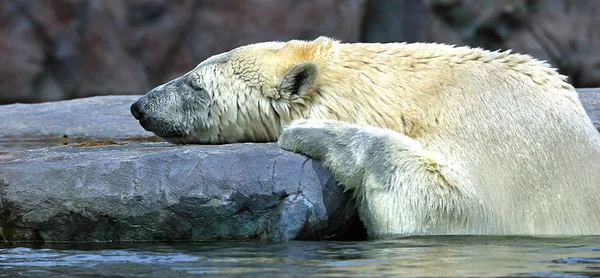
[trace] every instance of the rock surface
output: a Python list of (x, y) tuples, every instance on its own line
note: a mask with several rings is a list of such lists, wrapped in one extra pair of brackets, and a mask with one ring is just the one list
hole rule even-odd
[(109, 96), (93, 97), (63, 101), (34, 104), (16, 104), (0, 106), (0, 115), (4, 123), (0, 131), (0, 139), (9, 138), (27, 138), (25, 139), (64, 137), (125, 138), (147, 138), (154, 137), (153, 133), (144, 130), (136, 119), (130, 113), (130, 106), (142, 96), (134, 95), (132, 96)]
[(136, 120), (130, 114), (130, 107), (140, 96), (106, 96), (86, 98), (64, 101), (35, 104), (13, 104), (0, 106), (0, 151), (23, 150), (44, 147), (49, 147), (89, 140), (96, 141), (110, 139), (117, 141), (162, 141), (152, 133), (144, 130)]
[[(281, 150), (274, 144), (236, 144), (217, 146), (190, 145), (176, 146), (166, 143), (125, 144), (127, 145), (82, 148), (69, 146), (22, 152), (0, 154), (0, 241), (113, 241), (189, 241), (212, 240), (264, 240), (317, 239), (344, 236), (341, 232), (356, 220), (352, 202), (326, 171), (316, 162), (299, 155)], [(358, 237), (365, 236), (359, 233), (351, 236)]]
[(585, 88), (581, 89), (577, 89), (579, 96), (580, 100), (589, 116), (596, 127), (600, 132), (600, 88)]

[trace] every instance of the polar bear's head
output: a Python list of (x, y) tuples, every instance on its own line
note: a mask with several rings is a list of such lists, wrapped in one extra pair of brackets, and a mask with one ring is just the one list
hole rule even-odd
[(326, 38), (320, 38), (312, 42), (299, 41), (262, 43), (241, 47), (205, 60), (189, 73), (153, 89), (131, 106), (131, 112), (144, 128), (172, 143), (222, 143), (251, 141), (256, 142), (276, 141), (283, 125), (295, 119), (309, 118), (312, 113), (319, 78), (320, 66), (327, 55), (322, 55), (337, 42)]

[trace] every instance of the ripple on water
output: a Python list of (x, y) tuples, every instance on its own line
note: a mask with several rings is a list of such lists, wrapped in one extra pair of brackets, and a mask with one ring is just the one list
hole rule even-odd
[(115, 263), (146, 264), (165, 264), (185, 262), (195, 262), (201, 258), (195, 256), (191, 256), (181, 253), (164, 253), (141, 250), (103, 250), (92, 253), (84, 251), (70, 250), (66, 250), (62, 251), (49, 249), (37, 249), (19, 247), (10, 249), (0, 249), (0, 267), (42, 267), (63, 266), (94, 267), (100, 264)]
[(169, 244), (69, 245), (50, 245), (43, 249), (23, 247), (0, 248), (0, 277), (29, 276), (43, 277), (62, 276), (183, 277), (201, 275), (209, 276), (220, 275), (264, 277), (281, 275), (302, 276), (310, 275), (348, 277), (381, 276), (420, 276), (485, 277), (498, 276), (541, 277), (600, 277), (600, 237), (546, 238), (520, 237), (482, 237), (464, 236), (460, 237), (419, 237), (380, 241), (331, 242), (290, 242), (278, 243), (256, 242), (213, 242)]

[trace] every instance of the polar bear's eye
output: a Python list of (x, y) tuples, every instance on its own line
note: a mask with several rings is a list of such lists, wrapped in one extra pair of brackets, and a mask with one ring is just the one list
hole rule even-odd
[(205, 89), (196, 82), (190, 82), (190, 85), (193, 89), (198, 90), (203, 90)]

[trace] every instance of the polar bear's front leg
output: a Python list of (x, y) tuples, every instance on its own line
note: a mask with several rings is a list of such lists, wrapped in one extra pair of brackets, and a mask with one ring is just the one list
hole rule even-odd
[(299, 120), (286, 127), (279, 138), (278, 145), (284, 149), (300, 153), (319, 160), (331, 171), (338, 182), (353, 190), (359, 207), (359, 214), (367, 229), (370, 237), (384, 237), (421, 234), (458, 234), (465, 233), (467, 228), (467, 208), (474, 198), (468, 191), (471, 186), (457, 182), (460, 175), (441, 156), (425, 151), (419, 142), (394, 131), (370, 126), (361, 126), (342, 122), (325, 120)]

